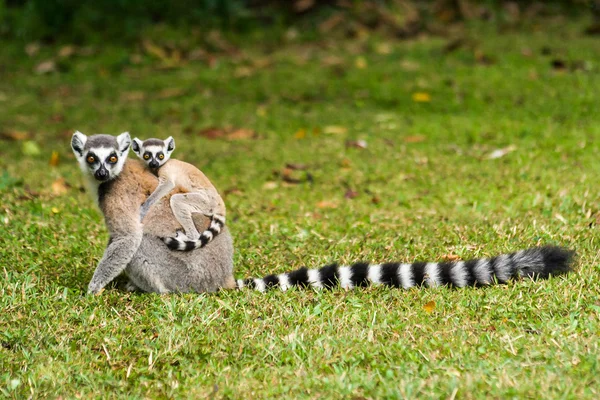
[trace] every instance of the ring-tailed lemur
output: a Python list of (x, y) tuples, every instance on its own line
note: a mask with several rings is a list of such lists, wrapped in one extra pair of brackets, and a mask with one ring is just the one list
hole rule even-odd
[(140, 207), (150, 194), (154, 192), (158, 184), (158, 178), (137, 160), (126, 160), (131, 142), (128, 132), (115, 137), (103, 134), (88, 136), (76, 131), (72, 138), (71, 147), (92, 189), (91, 194), (97, 196), (98, 205), (104, 216), (110, 237), (109, 242), (88, 286), (88, 293), (98, 293), (111, 281), (121, 273), (125, 271), (131, 285), (147, 292), (211, 292), (224, 288), (236, 288), (233, 276), (233, 242), (226, 226), (210, 245), (190, 252), (171, 251), (160, 238), (174, 235), (181, 226), (174, 215), (167, 196), (157, 201), (145, 217), (143, 225), (140, 219)]
[[(159, 179), (159, 184), (157, 188), (141, 206), (140, 216), (142, 220), (154, 203), (176, 188), (184, 192), (170, 196), (170, 202), (174, 215), (185, 231), (184, 235), (179, 234), (175, 237), (168, 237), (163, 239), (169, 248), (182, 251), (188, 251), (202, 247), (212, 241), (214, 237), (218, 235), (224, 226), (226, 210), (224, 202), (216, 189), (204, 174), (195, 167), (185, 162), (170, 158), (175, 146), (174, 138), (170, 137), (165, 140), (151, 138), (144, 141), (134, 137), (131, 147), (136, 154)], [(209, 227), (200, 234), (197, 229), (192, 218), (193, 213), (203, 214), (210, 219)]]
[(373, 264), (357, 263), (351, 266), (329, 265), (319, 269), (302, 268), (292, 272), (257, 279), (233, 280), (233, 245), (227, 227), (214, 239), (212, 245), (187, 252), (171, 251), (159, 238), (172, 234), (180, 227), (166, 198), (159, 200), (149, 212), (142, 226), (139, 217), (139, 208), (149, 194), (154, 192), (159, 180), (140, 163), (126, 159), (130, 143), (129, 135), (125, 132), (117, 137), (106, 135), (85, 136), (77, 131), (73, 136), (71, 145), (83, 171), (97, 188), (98, 201), (110, 234), (110, 241), (88, 287), (88, 292), (97, 293), (124, 270), (133, 285), (147, 292), (199, 292), (248, 287), (261, 291), (274, 287), (285, 290), (293, 286), (320, 288), (340, 286), (346, 289), (374, 284), (380, 284), (403, 288), (444, 285), (460, 287), (504, 283), (513, 278), (545, 278), (570, 271), (574, 253), (564, 248), (551, 246), (533, 248), (491, 258), (468, 261), (433, 263), (422, 262)]

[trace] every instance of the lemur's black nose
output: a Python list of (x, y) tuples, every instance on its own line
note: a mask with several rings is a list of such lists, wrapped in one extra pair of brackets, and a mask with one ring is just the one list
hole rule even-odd
[(152, 168), (157, 168), (159, 167), (159, 163), (157, 161), (153, 160), (149, 163), (149, 167)]
[(97, 170), (94, 175), (97, 180), (103, 181), (107, 179), (109, 175), (107, 170), (105, 168), (101, 168)]

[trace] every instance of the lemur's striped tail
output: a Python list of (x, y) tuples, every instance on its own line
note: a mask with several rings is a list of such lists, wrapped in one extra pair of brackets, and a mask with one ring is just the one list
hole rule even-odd
[(173, 250), (184, 251), (189, 251), (203, 247), (212, 241), (221, 231), (225, 224), (225, 216), (218, 214), (212, 214), (210, 217), (211, 222), (207, 230), (202, 232), (197, 240), (186, 240), (175, 237), (167, 237), (162, 239), (169, 248)]
[(513, 278), (522, 278), (545, 279), (552, 275), (557, 275), (570, 272), (575, 252), (564, 248), (553, 246), (545, 246), (528, 249), (487, 259), (485, 258), (467, 261), (428, 263), (424, 262), (375, 264), (359, 263), (349, 266), (328, 265), (319, 269), (309, 269), (305, 267), (292, 272), (252, 279), (237, 280), (238, 289), (248, 287), (262, 292), (270, 288), (278, 288), (284, 291), (293, 286), (319, 288), (328, 288), (339, 287), (349, 289), (377, 284), (406, 289), (416, 286), (424, 286), (429, 287), (446, 285), (455, 287), (482, 286), (507, 282)]

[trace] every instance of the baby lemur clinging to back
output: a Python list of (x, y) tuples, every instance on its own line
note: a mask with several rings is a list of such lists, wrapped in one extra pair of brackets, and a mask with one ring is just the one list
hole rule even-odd
[[(141, 206), (140, 216), (142, 220), (151, 207), (160, 199), (176, 188), (183, 192), (171, 196), (170, 204), (175, 217), (184, 229), (185, 234), (179, 234), (175, 237), (163, 238), (170, 249), (188, 251), (205, 246), (216, 236), (220, 233), (225, 223), (225, 204), (216, 189), (203, 173), (191, 165), (182, 161), (170, 158), (171, 154), (175, 148), (175, 141), (171, 136), (165, 140), (152, 138), (142, 141), (137, 138), (133, 138), (132, 149), (147, 166), (159, 179), (159, 184), (157, 188)], [(210, 219), (210, 226), (203, 232), (199, 233), (192, 218), (193, 213), (203, 214)]]

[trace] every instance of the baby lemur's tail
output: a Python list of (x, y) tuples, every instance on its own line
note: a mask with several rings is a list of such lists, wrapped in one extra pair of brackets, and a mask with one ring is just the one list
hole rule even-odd
[(427, 287), (447, 285), (456, 287), (481, 286), (506, 283), (513, 278), (545, 279), (552, 275), (558, 275), (571, 271), (575, 252), (564, 248), (553, 246), (532, 248), (487, 259), (486, 258), (464, 261), (429, 263), (424, 262), (375, 264), (359, 263), (349, 266), (340, 266), (333, 264), (317, 269), (302, 268), (292, 272), (252, 279), (237, 280), (237, 288), (248, 287), (262, 292), (270, 288), (278, 288), (284, 291), (293, 286), (320, 288), (332, 288), (338, 286), (347, 289), (378, 284), (407, 289), (416, 286)]
[(197, 240), (187, 240), (175, 237), (167, 237), (162, 239), (169, 248), (173, 250), (184, 251), (189, 251), (203, 247), (213, 240), (221, 231), (225, 224), (225, 216), (218, 214), (212, 214), (210, 217), (210, 226), (203, 232), (202, 232)]

